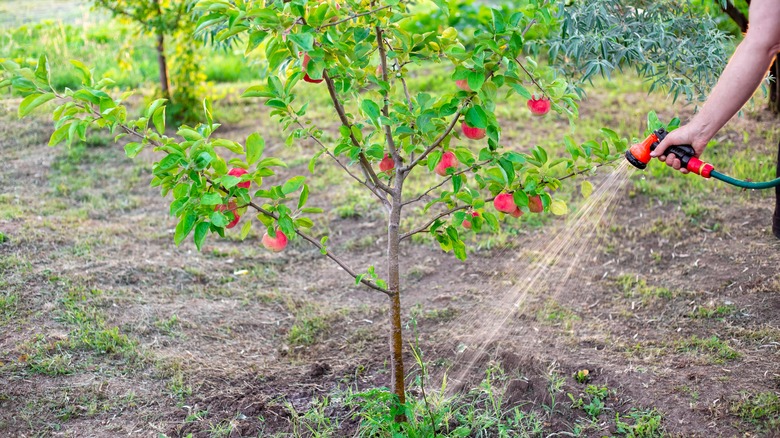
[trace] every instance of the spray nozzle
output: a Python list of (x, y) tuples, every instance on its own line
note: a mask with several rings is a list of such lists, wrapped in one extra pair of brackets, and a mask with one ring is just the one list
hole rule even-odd
[[(649, 153), (654, 150), (667, 135), (667, 131), (662, 128), (655, 131), (641, 142), (633, 145), (627, 150), (625, 155), (627, 160), (634, 166), (640, 169), (645, 169), (651, 158)], [(665, 152), (668, 154), (674, 154), (677, 158), (681, 160), (682, 166), (688, 170), (709, 179), (713, 167), (711, 164), (702, 162), (695, 155), (695, 151), (691, 145), (675, 145), (667, 148)]]

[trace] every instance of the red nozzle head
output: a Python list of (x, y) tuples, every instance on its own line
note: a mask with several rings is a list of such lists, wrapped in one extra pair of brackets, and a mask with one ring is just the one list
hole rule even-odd
[(654, 132), (643, 141), (632, 146), (626, 151), (626, 158), (631, 164), (640, 169), (644, 169), (651, 159), (650, 154), (652, 145), (659, 140), (658, 139)]

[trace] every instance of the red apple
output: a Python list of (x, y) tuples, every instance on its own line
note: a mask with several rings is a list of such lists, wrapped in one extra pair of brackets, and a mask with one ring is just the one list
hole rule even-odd
[(516, 218), (518, 218), (523, 215), (523, 212), (518, 208), (516, 208), (512, 213), (511, 211), (510, 215)]
[(513, 195), (510, 193), (501, 193), (495, 197), (493, 201), (493, 205), (498, 211), (514, 215), (515, 211), (520, 211), (514, 201)]
[(272, 238), (267, 232), (263, 235), (262, 239), (262, 243), (265, 248), (273, 252), (279, 252), (285, 249), (287, 245), (288, 241), (287, 236), (280, 230), (276, 230), (276, 237)]
[(445, 151), (441, 158), (441, 159), (433, 171), (442, 176), (447, 176), (447, 170), (451, 168), (453, 169), (457, 169), (459, 162), (456, 157), (454, 153), (450, 151)]
[(234, 215), (234, 219), (224, 228), (230, 229), (236, 226), (240, 219), (240, 217), (236, 211), (237, 207), (236, 203), (233, 200), (226, 205), (224, 204), (214, 206), (215, 211), (219, 211), (224, 212), (226, 211), (231, 213)]
[(306, 72), (307, 66), (311, 59), (308, 53), (304, 53), (304, 56), (302, 64), (302, 68), (305, 74), (304, 77), (304, 81), (311, 83), (319, 83), (323, 82), (324, 79), (312, 79)]
[[(248, 171), (242, 168), (232, 168), (228, 173), (228, 175), (234, 176), (239, 178), (244, 175), (248, 173)], [(251, 184), (250, 180), (244, 182), (238, 183), (236, 186), (240, 188), (249, 188)]]
[(381, 63), (377, 65), (376, 70), (376, 76), (381, 79), (382, 77), (383, 79), (383, 73), (384, 71)]
[(465, 120), (462, 124), (462, 129), (463, 133), (466, 137), (470, 139), (477, 140), (483, 139), (486, 135), (486, 130), (469, 126)]
[[(467, 229), (471, 229), (472, 228), (472, 224), (470, 220), (468, 219), (464, 219), (462, 223), (462, 226)], [(474, 211), (472, 212), (471, 213), (471, 217), (479, 217), (480, 215), (478, 212)]]
[(473, 91), (470, 88), (466, 79), (460, 79), (462, 80), (457, 80), (456, 83), (457, 87), (465, 91), (469, 92)]
[(527, 105), (533, 115), (538, 116), (542, 116), (548, 113), (551, 107), (551, 103), (549, 99), (543, 97), (539, 99), (533, 98), (528, 100)]
[(534, 213), (540, 213), (544, 211), (544, 209), (542, 201), (540, 195), (536, 195), (534, 196), (529, 197), (529, 204), (528, 206), (530, 211)]
[(394, 169), (395, 165), (393, 158), (391, 157), (387, 154), (385, 154), (384, 158), (380, 161), (379, 166), (380, 171), (385, 173), (390, 174), (392, 169)]

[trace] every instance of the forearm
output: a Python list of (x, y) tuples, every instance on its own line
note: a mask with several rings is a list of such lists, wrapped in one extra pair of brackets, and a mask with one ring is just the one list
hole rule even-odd
[(763, 80), (775, 54), (771, 52), (771, 47), (757, 38), (752, 39), (749, 34), (738, 47), (701, 110), (689, 123), (698, 131), (698, 135), (705, 142), (712, 138), (728, 121), (750, 98)]
[(780, 6), (778, 0), (753, 0), (749, 10), (750, 22), (746, 36), (738, 47), (698, 115), (690, 122), (692, 130), (699, 141), (706, 144), (747, 101), (755, 91), (765, 76), (770, 64), (780, 49)]

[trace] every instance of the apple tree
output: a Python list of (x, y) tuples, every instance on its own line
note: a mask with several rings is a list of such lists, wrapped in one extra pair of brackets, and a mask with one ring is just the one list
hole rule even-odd
[[(413, 2), (353, 0), (310, 1), (306, 0), (200, 0), (192, 12), (198, 17), (195, 33), (211, 32), (214, 41), (243, 41), (248, 57), (262, 56), (269, 66), (268, 80), (248, 88), (242, 96), (262, 101), (287, 135), (287, 142), (305, 141), (312, 147), (309, 174), (280, 178), (277, 172), (286, 163), (265, 153), (265, 139), (255, 132), (240, 143), (219, 137), (210, 102), (202, 102), (202, 123), (166, 129), (166, 99), (154, 100), (136, 117), (126, 103), (129, 93), (112, 97), (112, 81), (93, 77), (89, 68), (74, 60), (83, 80), (83, 88), (58, 92), (50, 87), (47, 59), (42, 55), (35, 70), (4, 60), (0, 88), (9, 87), (25, 96), (18, 107), (20, 117), (50, 101), (56, 101), (51, 145), (83, 139), (87, 129), (107, 129), (123, 140), (125, 153), (132, 158), (148, 147), (158, 154), (151, 183), (170, 199), (170, 213), (178, 219), (173, 241), (178, 245), (190, 237), (199, 250), (209, 234), (222, 236), (235, 226), (244, 238), (255, 225), (266, 230), (261, 243), (271, 251), (283, 251), (289, 240), (305, 240), (367, 289), (387, 296), (390, 310), (389, 340), (393, 391), (399, 405), (405, 402), (399, 249), (416, 234), (429, 233), (443, 250), (462, 260), (468, 255), (464, 237), (471, 233), (498, 233), (505, 222), (517, 222), (524, 214), (566, 214), (569, 208), (557, 192), (576, 177), (618, 159), (628, 142), (609, 129), (602, 129), (603, 137), (578, 144), (566, 136), (563, 156), (555, 157), (543, 148), (507, 145), (496, 112), (499, 103), (515, 94), (527, 102), (527, 110), (536, 116), (578, 117), (576, 88), (531, 53), (540, 40), (526, 40), (532, 28), (560, 29), (561, 9), (547, 0), (527, 0), (513, 10), (494, 9), (479, 18), (480, 26), (465, 39), (457, 29), (450, 27), (420, 33), (408, 30)], [(386, 214), (386, 258), (357, 267), (348, 265), (315, 229), (312, 217), (322, 210), (308, 206), (309, 184), (325, 165), (335, 166), (345, 174), (344, 184), (360, 186)], [(317, 86), (326, 89), (339, 134), (333, 142), (307, 116), (306, 94)], [(450, 91), (436, 95), (412, 88), (409, 81), (418, 67), (443, 63), (450, 73)], [(432, 178), (437, 181), (422, 191), (408, 189)], [(441, 14), (449, 14), (448, 2), (435, 0)], [(423, 216), (414, 226), (401, 226)]]
[(184, 121), (197, 120), (198, 115), (191, 110), (199, 106), (198, 93), (205, 78), (198, 66), (202, 56), (199, 52), (203, 45), (197, 40), (192, 38), (193, 26), (191, 11), (194, 2), (190, 0), (94, 0), (94, 6), (111, 12), (115, 17), (129, 21), (139, 28), (139, 32), (153, 35), (156, 42), (155, 48), (157, 55), (161, 96), (167, 100), (169, 120), (177, 120)]

